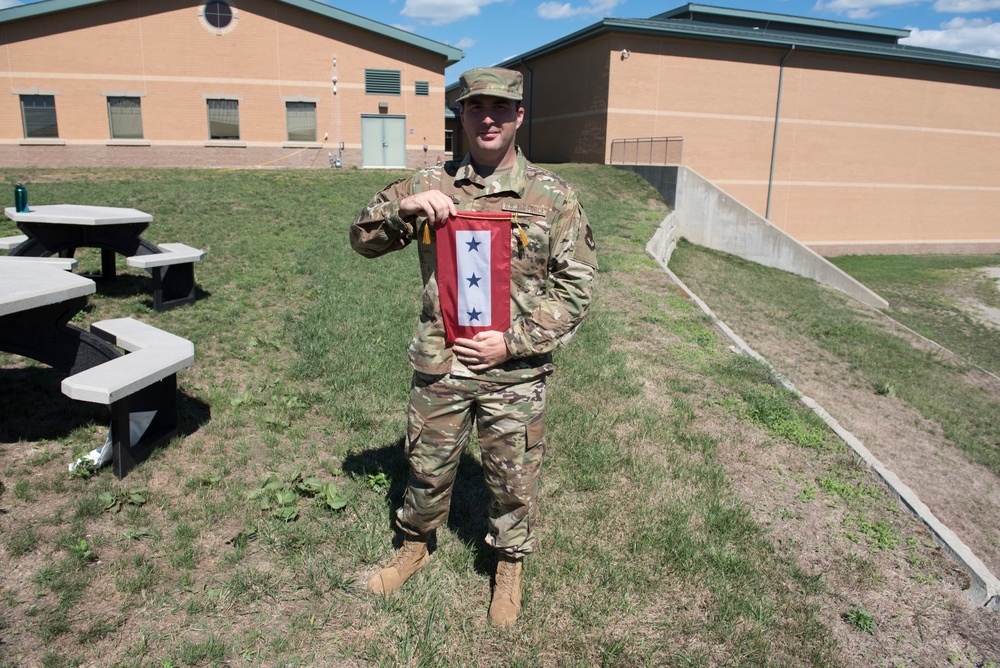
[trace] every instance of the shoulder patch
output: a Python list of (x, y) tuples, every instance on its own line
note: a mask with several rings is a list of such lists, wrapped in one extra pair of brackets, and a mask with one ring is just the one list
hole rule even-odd
[(545, 216), (547, 212), (546, 208), (542, 206), (528, 204), (523, 202), (503, 201), (501, 208), (504, 211), (508, 211), (531, 215)]

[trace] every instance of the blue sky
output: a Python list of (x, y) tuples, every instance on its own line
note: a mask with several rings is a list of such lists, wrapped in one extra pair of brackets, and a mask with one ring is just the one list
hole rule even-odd
[[(644, 18), (684, 5), (682, 0), (457, 0), (318, 0), (332, 6), (460, 48), (467, 56), (446, 71), (447, 84), (456, 81), (460, 73), (469, 68), (491, 65), (561, 38), (607, 17)], [(902, 43), (1000, 58), (1000, 0), (701, 0), (702, 4), (730, 7), (912, 30), (911, 36)], [(0, 0), (0, 8), (23, 4), (21, 0)]]

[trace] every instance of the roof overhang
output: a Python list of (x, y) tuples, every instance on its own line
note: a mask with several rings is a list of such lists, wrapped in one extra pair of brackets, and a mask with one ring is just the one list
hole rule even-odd
[[(446, 66), (459, 62), (465, 55), (463, 51), (449, 45), (434, 41), (395, 27), (391, 26), (336, 8), (315, 0), (273, 0), (289, 5), (350, 25), (385, 36), (440, 55), (446, 59)], [(41, 1), (0, 10), (0, 24), (9, 22), (114, 1), (112, 0), (41, 0)]]
[(752, 10), (746, 10), (689, 3), (675, 9), (656, 15), (654, 19), (671, 19), (688, 14), (702, 14), (723, 17), (734, 17), (765, 21), (772, 21), (810, 27), (838, 30), (899, 38), (904, 38), (910, 35), (911, 30), (875, 26), (822, 19), (819, 19)]
[(510, 67), (534, 59), (604, 34), (619, 32), (687, 39), (695, 39), (766, 46), (787, 50), (794, 46), (798, 50), (816, 51), (868, 58), (890, 59), (952, 67), (1000, 72), (1000, 60), (967, 54), (896, 44), (877, 43), (854, 40), (838, 40), (810, 35), (776, 31), (743, 29), (736, 27), (693, 22), (647, 19), (617, 19), (609, 18), (538, 48), (503, 61), (497, 66)]

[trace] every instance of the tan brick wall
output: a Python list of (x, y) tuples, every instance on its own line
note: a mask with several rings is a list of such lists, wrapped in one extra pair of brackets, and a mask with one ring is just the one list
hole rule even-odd
[[(1000, 73), (968, 70), (796, 50), (785, 62), (770, 220), (796, 237), (819, 248), (876, 248), (990, 249), (1000, 244), (1000, 97)], [(612, 140), (619, 138), (683, 136), (683, 162), (762, 215), (766, 212), (780, 64), (788, 49), (615, 33), (558, 53), (562, 63), (587, 63), (589, 67), (563, 67), (565, 86), (586, 87), (597, 96), (606, 84), (590, 73), (597, 58), (605, 58), (608, 74), (606, 110), (589, 99), (571, 98), (545, 112), (587, 139), (600, 136), (599, 124), (606, 123), (603, 161), (610, 160)], [(547, 160), (572, 160), (588, 153), (584, 148), (561, 146)], [(556, 59), (555, 55), (530, 63), (537, 72)]]
[[(323, 157), (345, 144), (345, 159), (360, 165), (361, 114), (379, 114), (379, 102), (387, 103), (389, 114), (406, 116), (408, 162), (413, 155), (415, 167), (424, 161), (423, 145), (428, 144), (428, 154), (443, 153), (444, 136), (443, 99), (445, 62), (443, 56), (282, 3), (265, 0), (236, 0), (237, 26), (225, 35), (214, 34), (199, 20), (200, 3), (192, 0), (120, 1), (5, 24), (0, 63), (10, 87), (8, 95), (0, 95), (0, 164), (9, 165), (70, 160), (96, 164), (112, 155), (143, 155), (144, 164), (166, 164), (185, 159), (192, 166), (207, 164), (242, 165), (250, 161), (288, 160), (284, 97), (302, 97), (317, 100), (317, 131)], [(59, 134), (66, 147), (22, 146), (23, 132), (18, 90), (55, 91)], [(149, 147), (106, 147), (109, 133), (106, 93), (141, 94), (143, 129)], [(208, 138), (205, 95), (239, 97), (240, 139), (247, 149), (213, 149), (204, 145)], [(366, 68), (401, 70), (401, 96), (365, 95), (363, 74)], [(415, 96), (414, 82), (428, 81), (431, 95)], [(335, 95), (331, 79), (337, 77)]]
[(519, 134), (518, 141), (535, 162), (603, 162), (601, 148), (605, 142), (607, 86), (608, 80), (607, 37), (600, 37), (583, 44), (568, 48), (537, 61), (531, 61), (525, 66), (517, 67), (525, 74), (526, 94), (526, 122)]

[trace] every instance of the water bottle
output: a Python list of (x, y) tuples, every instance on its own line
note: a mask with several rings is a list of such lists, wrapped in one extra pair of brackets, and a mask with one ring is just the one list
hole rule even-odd
[(28, 212), (28, 206), (27, 191), (25, 187), (22, 183), (17, 183), (14, 188), (15, 198), (15, 208), (16, 212), (21, 213)]

